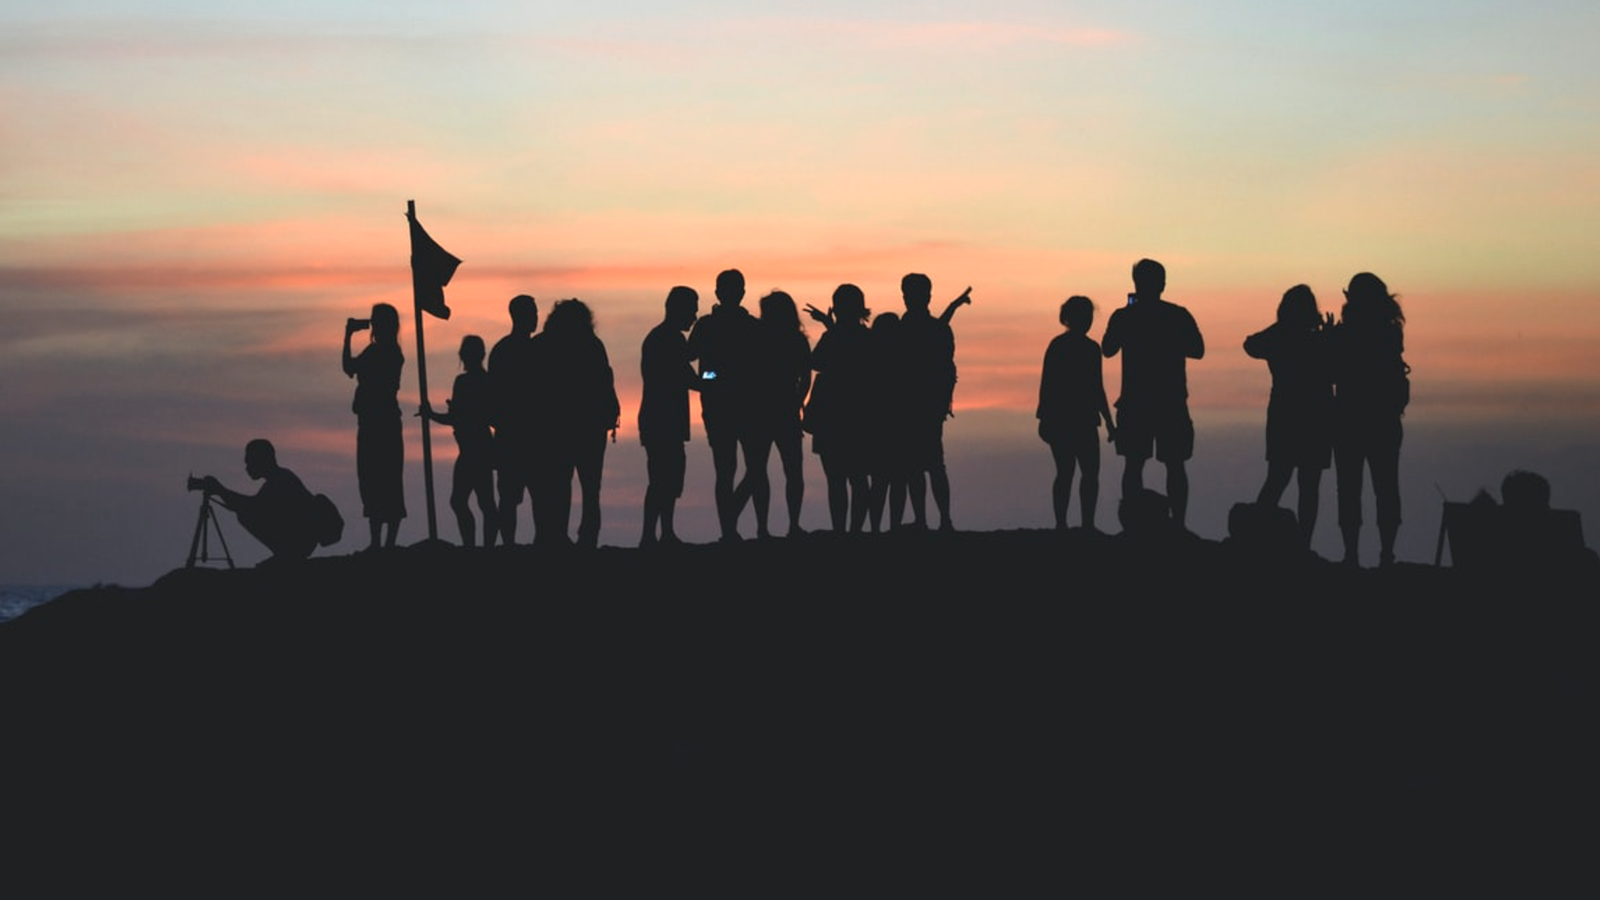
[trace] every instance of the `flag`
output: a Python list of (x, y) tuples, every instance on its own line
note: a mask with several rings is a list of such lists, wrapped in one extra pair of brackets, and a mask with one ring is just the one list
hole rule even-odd
[(414, 299), (418, 308), (438, 318), (448, 319), (451, 315), (443, 294), (443, 287), (449, 283), (461, 261), (445, 250), (427, 234), (413, 213), (407, 212), (410, 228)]

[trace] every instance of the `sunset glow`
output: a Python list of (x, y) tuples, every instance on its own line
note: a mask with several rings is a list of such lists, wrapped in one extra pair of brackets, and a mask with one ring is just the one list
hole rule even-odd
[[(1600, 65), (1591, 49), (1600, 14), (1592, 3), (1539, 0), (1517, 6), (1413, 1), (1279, 9), (1244, 3), (611, 3), (567, 10), (497, 2), (204, 4), (84, 0), (0, 12), (0, 360), (0, 582), (146, 581), (180, 563), (196, 500), (182, 489), (190, 471), (245, 489), (243, 442), (268, 435), (287, 465), (346, 510), (348, 551), (359, 545), (350, 385), (337, 366), (341, 322), (383, 300), (402, 307), (406, 407), (417, 403), (405, 206), (412, 198), (430, 234), (465, 262), (446, 292), (454, 317), (426, 323), (431, 401), (443, 406), (463, 334), (503, 335), (510, 296), (582, 297), (593, 307), (623, 395), (623, 428), (607, 462), (605, 544), (634, 545), (644, 458), (637, 445), (638, 349), (672, 284), (697, 287), (707, 312), (716, 271), (740, 267), (753, 300), (774, 287), (821, 306), (840, 281), (860, 284), (873, 311), (898, 311), (901, 274), (928, 272), (938, 305), (972, 285), (974, 303), (955, 318), (960, 379), (948, 441), (952, 462), (956, 522), (964, 528), (1047, 525), (1049, 456), (1031, 430), (1040, 359), (1068, 294), (1095, 299), (1097, 338), (1141, 256), (1167, 264), (1170, 298), (1191, 308), (1208, 344), (1189, 376), (1199, 430), (1191, 528), (1219, 539), (1228, 507), (1259, 485), (1267, 370), (1239, 349), (1244, 336), (1268, 324), (1284, 289), (1305, 282), (1333, 312), (1352, 273), (1376, 271), (1402, 296), (1415, 389), (1401, 465), (1407, 517), (1401, 557), (1430, 561), (1439, 493), (1468, 494), (1520, 464), (1549, 476), (1557, 504), (1600, 517), (1600, 254)], [(686, 538), (711, 540), (710, 460), (697, 431), (684, 500)], [(409, 541), (425, 537), (417, 421), (408, 417)], [(442, 511), (454, 449), (447, 428), (433, 435)], [(807, 523), (826, 521), (819, 468), (807, 499)], [(1102, 483), (1113, 511), (1119, 462), (1107, 451)], [(1327, 496), (1318, 542), (1336, 540)]]

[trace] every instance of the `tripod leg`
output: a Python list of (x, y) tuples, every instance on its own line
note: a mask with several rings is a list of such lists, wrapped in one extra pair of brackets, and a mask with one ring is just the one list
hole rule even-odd
[(207, 509), (211, 519), (212, 526), (215, 531), (218, 541), (222, 548), (222, 558), (226, 560), (229, 569), (234, 569), (234, 563), (222, 531), (220, 527), (220, 522), (215, 516), (215, 514), (208, 501)]
[(206, 538), (206, 530), (208, 514), (210, 510), (208, 500), (203, 496), (187, 561), (186, 568), (195, 568), (197, 557), (204, 559), (202, 546)]

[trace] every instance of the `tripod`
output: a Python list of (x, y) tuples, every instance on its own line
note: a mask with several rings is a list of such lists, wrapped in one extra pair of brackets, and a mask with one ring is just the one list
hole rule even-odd
[[(226, 561), (229, 570), (235, 567), (212, 505), (212, 495), (208, 492), (203, 492), (197, 522), (188, 557), (186, 568), (195, 568), (197, 560), (203, 564), (208, 564), (214, 560)], [(221, 556), (211, 555), (210, 537), (213, 531), (221, 548)]]

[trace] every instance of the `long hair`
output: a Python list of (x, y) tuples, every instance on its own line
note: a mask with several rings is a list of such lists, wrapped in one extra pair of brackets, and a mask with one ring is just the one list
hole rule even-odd
[(369, 341), (375, 343), (386, 343), (398, 345), (398, 335), (400, 324), (398, 310), (393, 305), (381, 302), (373, 305), (370, 315), (371, 331)]
[(544, 328), (545, 334), (587, 334), (592, 335), (596, 332), (592, 311), (583, 301), (574, 298), (557, 301), (546, 317)]
[(788, 330), (796, 330), (804, 335), (805, 329), (799, 316), (796, 304), (792, 296), (782, 290), (775, 290), (759, 299), (760, 318), (780, 328)]
[(1363, 272), (1353, 276), (1345, 293), (1346, 300), (1341, 313), (1341, 322), (1360, 328), (1369, 328), (1385, 325), (1403, 328), (1405, 321), (1403, 312), (1396, 296), (1390, 293), (1385, 283), (1377, 276), (1371, 273)]
[(1284, 293), (1278, 306), (1276, 316), (1277, 323), (1286, 327), (1306, 329), (1315, 329), (1321, 321), (1321, 315), (1314, 292), (1306, 284), (1298, 284)]

